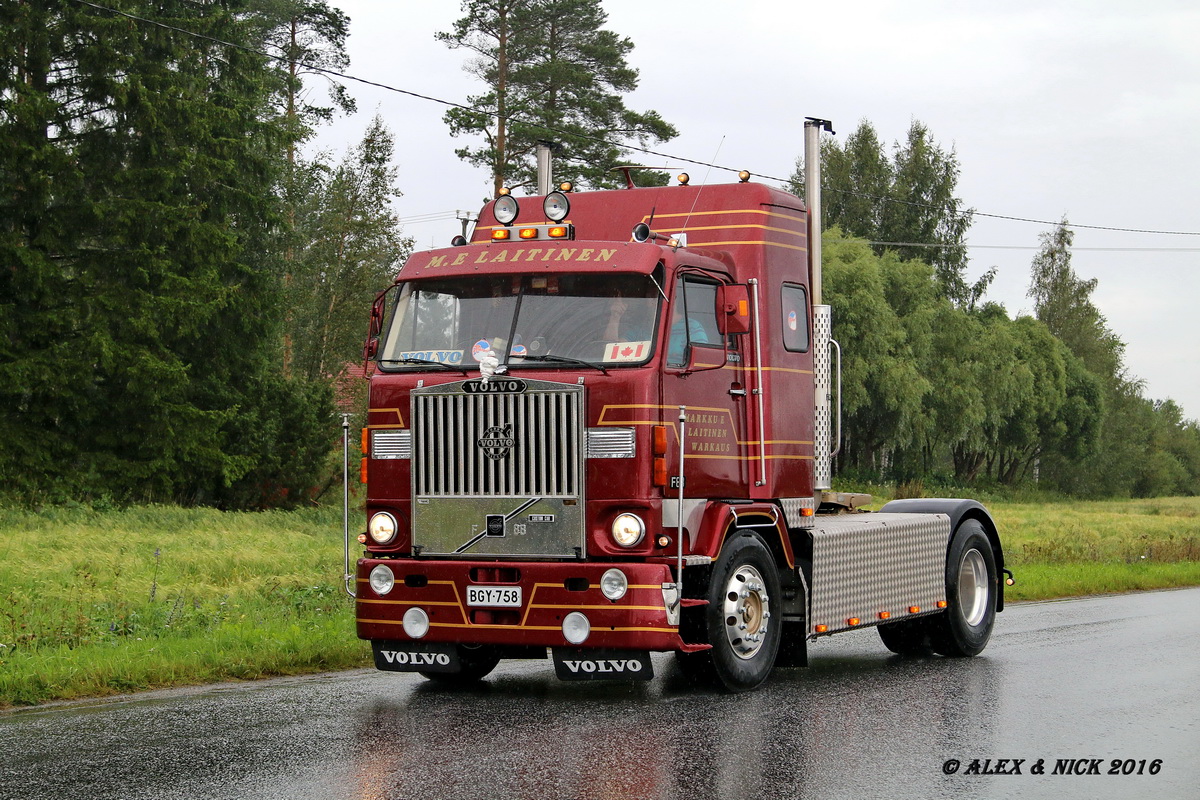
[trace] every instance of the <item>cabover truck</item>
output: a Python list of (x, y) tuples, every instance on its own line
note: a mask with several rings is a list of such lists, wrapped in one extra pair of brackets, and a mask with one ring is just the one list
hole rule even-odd
[(900, 499), (870, 513), (857, 509), (869, 498), (832, 491), (831, 470), (840, 433), (837, 388), (840, 360), (829, 309), (820, 299), (818, 200), (798, 198), (743, 175), (737, 184), (635, 188), (516, 197), (505, 193), (483, 207), (471, 238), (457, 237), (451, 247), (413, 254), (372, 307), (366, 354), (374, 363), (363, 443), (367, 530), (357, 538), (366, 548), (352, 572), (348, 536), (346, 586), (356, 597), (357, 636), (370, 641), (379, 670), (414, 671), (443, 683), (479, 680), (505, 658), (552, 658), (559, 679), (647, 679), (653, 676), (652, 652), (673, 652), (682, 670), (735, 692), (757, 688), (777, 665), (805, 665), (810, 640), (859, 628), (875, 628), (888, 650), (971, 657), (984, 649), (1003, 601), (1004, 559), (996, 525), (985, 507), (969, 499)]

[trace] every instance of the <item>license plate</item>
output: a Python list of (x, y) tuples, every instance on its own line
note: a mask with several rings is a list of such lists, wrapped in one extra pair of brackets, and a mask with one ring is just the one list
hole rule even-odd
[(520, 607), (522, 603), (522, 589), (518, 586), (509, 587), (483, 586), (467, 586), (467, 605), (481, 607)]

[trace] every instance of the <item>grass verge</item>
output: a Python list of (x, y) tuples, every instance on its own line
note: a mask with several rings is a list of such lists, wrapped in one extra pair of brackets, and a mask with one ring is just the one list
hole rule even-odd
[[(343, 592), (340, 509), (311, 509), (297, 512), (239, 513), (152, 506), (101, 512), (80, 508), (32, 512), (0, 510), (0, 707), (174, 686), (369, 666), (369, 647), (354, 636), (352, 601)], [(1005, 595), (1014, 601), (1200, 585), (1200, 497), (1140, 501), (1062, 502), (989, 502), (1001, 531), (1008, 566), (1016, 572), (1017, 582)]]

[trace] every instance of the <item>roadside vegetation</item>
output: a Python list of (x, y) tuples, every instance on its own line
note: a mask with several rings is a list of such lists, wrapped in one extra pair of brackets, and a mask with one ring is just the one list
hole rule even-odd
[[(0, 707), (226, 680), (249, 679), (369, 666), (369, 649), (355, 637), (352, 602), (343, 592), (340, 509), (326, 508), (287, 512), (230, 513), (210, 509), (148, 506), (100, 512), (88, 507), (43, 509), (40, 513), (0, 509)], [(1043, 499), (987, 500), (1004, 536), (1007, 562), (1018, 578), (1006, 595), (1013, 601), (1200, 585), (1200, 497), (1082, 502)]]

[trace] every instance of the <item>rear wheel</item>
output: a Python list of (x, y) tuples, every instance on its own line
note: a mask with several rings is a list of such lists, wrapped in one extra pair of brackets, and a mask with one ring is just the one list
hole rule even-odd
[(945, 656), (975, 656), (985, 648), (994, 625), (998, 592), (998, 574), (991, 544), (979, 520), (967, 519), (958, 526), (951, 544), (946, 565), (946, 585), (948, 605), (946, 613), (931, 619), (931, 641), (934, 651)]
[(421, 672), (420, 674), (431, 681), (448, 685), (465, 685), (477, 682), (490, 673), (500, 661), (500, 653), (496, 648), (483, 645), (457, 645), (458, 654), (461, 667), (459, 672)]

